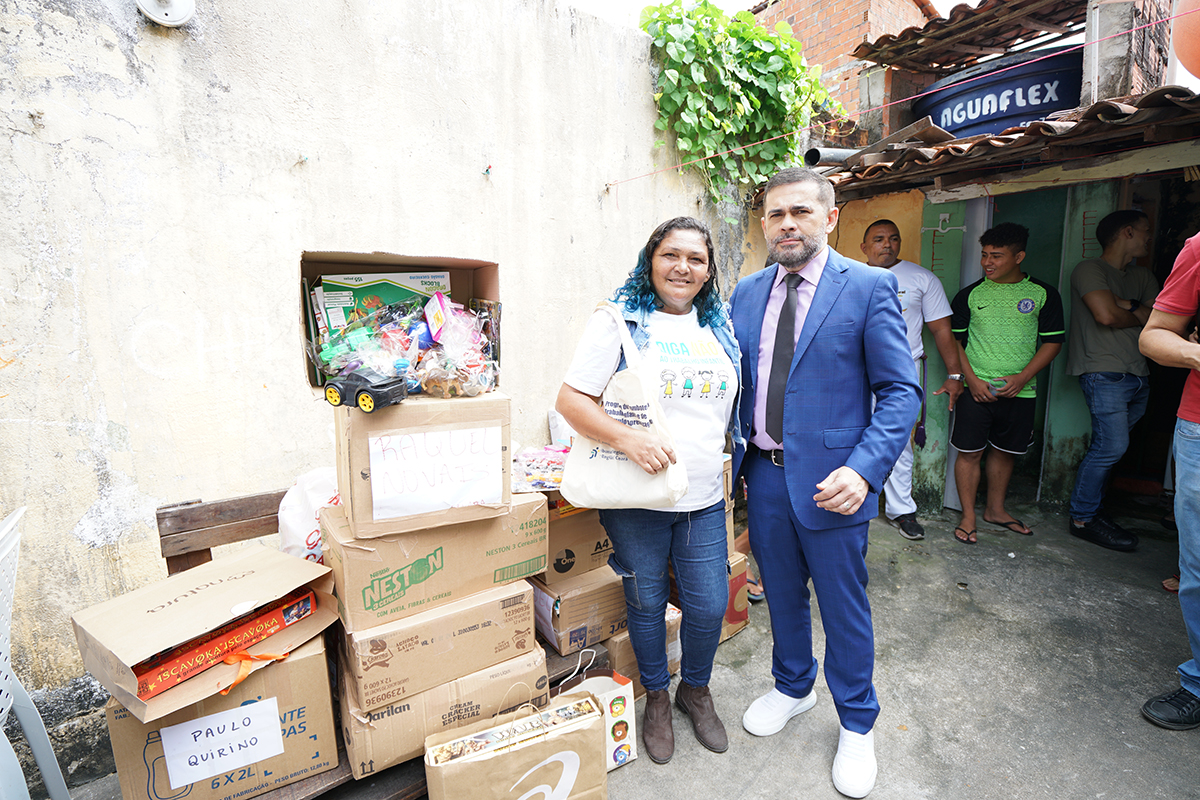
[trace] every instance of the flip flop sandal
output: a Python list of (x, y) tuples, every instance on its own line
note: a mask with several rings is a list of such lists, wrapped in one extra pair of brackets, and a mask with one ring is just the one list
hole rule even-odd
[[(1175, 574), (1175, 575), (1162, 581), (1162, 585), (1165, 591), (1175, 594), (1178, 594), (1179, 578), (1179, 574)], [(1175, 588), (1171, 588), (1168, 584), (1173, 581)]]
[[(977, 543), (977, 541), (969, 539), (970, 536), (977, 535), (977, 531), (975, 529), (968, 531), (961, 527), (955, 527), (954, 532), (954, 537), (956, 541), (964, 544), (973, 545)], [(963, 538), (957, 535), (960, 530), (969, 538)]]
[(765, 600), (765, 591), (760, 588), (757, 592), (752, 591), (748, 588), (751, 586), (760, 587), (758, 580), (754, 578), (747, 577), (746, 583), (748, 587), (747, 594), (747, 599), (754, 604)]
[(1033, 532), (1031, 528), (1027, 531), (1019, 529), (1029, 527), (1014, 517), (1013, 521), (1005, 522), (995, 521), (984, 518), (984, 522), (1001, 527), (1018, 534), (1027, 536), (1032, 535)]

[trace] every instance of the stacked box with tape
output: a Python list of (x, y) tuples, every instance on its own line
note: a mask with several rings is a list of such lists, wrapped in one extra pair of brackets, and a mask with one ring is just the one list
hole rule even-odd
[(537, 628), (542, 637), (562, 655), (571, 654), (611, 637), (626, 628), (626, 610), (621, 580), (607, 563), (612, 547), (595, 509), (578, 508), (565, 501), (558, 492), (549, 492), (548, 563), (544, 572), (530, 579), (535, 592)]
[(521, 579), (544, 570), (547, 562), (547, 502), (542, 494), (508, 495), (509, 399), (497, 392), (473, 398), (441, 399), (417, 396), (367, 415), (358, 409), (337, 409), (339, 487), (344, 505), (324, 508), (319, 514), (325, 560), (333, 571), (334, 589), (343, 630), (338, 649), (342, 730), (352, 774), (357, 780), (422, 754), (425, 736), (496, 715), (525, 703), (543, 705), (549, 700), (544, 653), (535, 640), (534, 591)]

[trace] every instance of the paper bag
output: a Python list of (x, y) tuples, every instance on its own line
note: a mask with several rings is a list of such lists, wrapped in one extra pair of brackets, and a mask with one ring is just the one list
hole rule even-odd
[(427, 737), (425, 763), (429, 800), (530, 800), (607, 800), (607, 774), (601, 756), (604, 745), (604, 715), (599, 701), (587, 691), (561, 695), (539, 712), (527, 708), (454, 731)]
[(634, 705), (635, 701), (634, 685), (631, 679), (612, 669), (589, 669), (563, 683), (551, 691), (552, 697), (571, 692), (584, 691), (593, 694), (601, 704), (605, 717), (604, 734), (605, 744), (603, 752), (606, 771), (610, 771), (635, 759), (637, 755)]

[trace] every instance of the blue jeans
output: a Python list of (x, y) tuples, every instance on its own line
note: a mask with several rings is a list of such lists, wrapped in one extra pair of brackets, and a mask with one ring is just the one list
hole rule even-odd
[(1078, 468), (1075, 486), (1070, 498), (1069, 510), (1072, 518), (1081, 522), (1090, 521), (1099, 511), (1110, 472), (1128, 448), (1130, 431), (1146, 411), (1149, 393), (1148, 378), (1125, 373), (1109, 372), (1094, 372), (1080, 375), (1080, 384), (1091, 415), (1092, 433), (1090, 445)]
[(1192, 658), (1178, 667), (1182, 687), (1200, 697), (1200, 424), (1178, 419), (1174, 439), (1174, 452), (1176, 467), (1176, 491), (1174, 503), (1175, 518), (1178, 529), (1180, 579), (1178, 596), (1190, 645)]
[(682, 612), (681, 639), (681, 679), (693, 687), (707, 687), (728, 601), (728, 577), (724, 499), (705, 509), (689, 512), (671, 512), (641, 509), (600, 509), (599, 518), (610, 539), (613, 551), (608, 562), (623, 579), (631, 644), (636, 658), (643, 687), (649, 691), (668, 689), (670, 682), (666, 644), (665, 613), (670, 593), (668, 561), (674, 570)]

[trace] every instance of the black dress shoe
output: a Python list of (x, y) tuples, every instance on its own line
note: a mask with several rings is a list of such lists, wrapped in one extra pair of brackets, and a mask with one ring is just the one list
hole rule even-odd
[(1164, 728), (1175, 730), (1187, 730), (1200, 727), (1200, 698), (1182, 687), (1176, 690), (1149, 700), (1142, 706), (1142, 713), (1151, 722)]
[(1088, 542), (1113, 550), (1125, 552), (1134, 550), (1138, 544), (1138, 536), (1114, 523), (1098, 515), (1082, 526), (1077, 526), (1072, 520), (1068, 520), (1068, 527), (1071, 534)]

